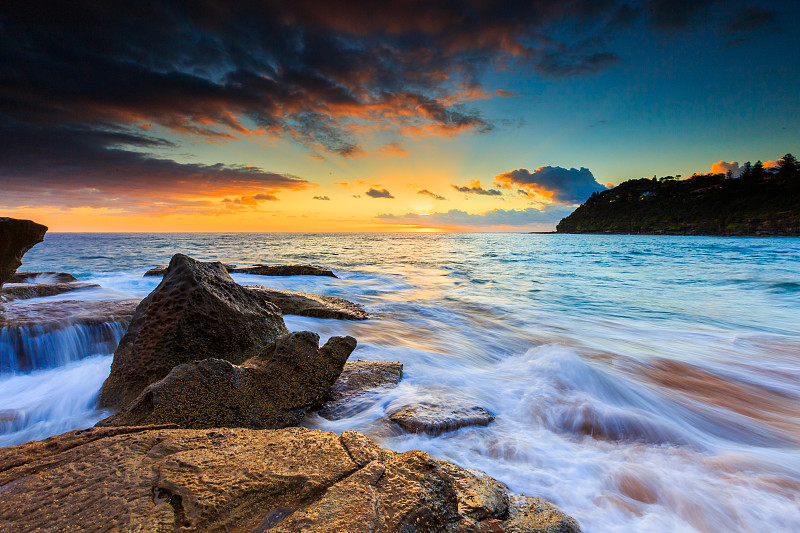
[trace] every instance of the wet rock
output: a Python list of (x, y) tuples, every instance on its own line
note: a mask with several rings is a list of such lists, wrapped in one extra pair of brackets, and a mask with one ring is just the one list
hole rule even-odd
[[(319, 266), (295, 264), (291, 265), (240, 265), (224, 264), (225, 269), (230, 273), (242, 273), (266, 276), (295, 276), (300, 275), (338, 277), (333, 272), (328, 269)], [(160, 266), (150, 269), (143, 276), (163, 276), (168, 267)]]
[(509, 533), (581, 533), (581, 529), (575, 519), (565, 514), (549, 501), (539, 498), (518, 495), (511, 498), (511, 504), (509, 510), (509, 518), (505, 525), (504, 532)]
[(7, 283), (32, 283), (37, 282), (34, 280), (47, 280), (40, 283), (68, 283), (80, 281), (76, 277), (71, 274), (63, 272), (41, 271), (18, 271), (7, 280)]
[[(259, 431), (244, 429), (190, 430), (147, 427), (90, 428), (0, 450), (0, 527), (17, 532), (97, 530), (99, 516), (104, 530), (164, 532), (214, 531), (327, 532), (409, 532), (502, 531), (509, 511), (504, 485), (418, 451), (396, 453), (379, 448), (361, 434), (347, 431), (341, 435), (302, 428)], [(511, 509), (514, 531), (563, 531), (556, 529), (520, 529), (528, 518), (537, 528), (547, 510), (542, 506)]]
[(233, 281), (221, 263), (202, 263), (181, 254), (175, 254), (160, 284), (138, 306), (127, 331), (115, 353), (110, 375), (101, 389), (99, 404), (101, 408), (119, 409), (132, 401), (150, 384), (162, 379), (177, 365), (207, 358), (223, 359), (236, 365), (258, 354), (263, 347), (288, 332), (278, 309), (262, 300)]
[(70, 300), (47, 302), (33, 302), (18, 300), (7, 303), (0, 308), (0, 328), (12, 327), (21, 328), (29, 328), (36, 327), (39, 331), (44, 332), (62, 328), (66, 325), (99, 325), (111, 322), (130, 321), (140, 300), (129, 299), (112, 301), (78, 301)]
[(369, 317), (361, 305), (340, 298), (286, 290), (281, 290), (255, 285), (245, 285), (244, 287), (260, 297), (265, 301), (273, 304), (280, 308), (284, 315), (298, 315), (319, 318), (327, 318), (349, 320), (364, 320)]
[(6, 217), (0, 217), (0, 287), (10, 278), (21, 265), (23, 254), (36, 244), (43, 241), (47, 227), (29, 220), (23, 220)]
[(336, 420), (350, 416), (369, 406), (380, 398), (382, 392), (388, 387), (394, 386), (402, 379), (403, 363), (388, 361), (367, 361), (359, 360), (347, 362), (341, 374), (327, 394), (327, 401), (319, 411), (320, 415), (330, 420)]
[(485, 426), (494, 420), (494, 416), (481, 407), (467, 404), (461, 404), (453, 400), (444, 400), (434, 402), (422, 401), (393, 410), (388, 413), (388, 418), (410, 433), (423, 433), (435, 435), (469, 426)]
[(357, 344), (353, 337), (332, 337), (322, 348), (318, 348), (319, 336), (311, 332), (297, 332), (282, 336), (260, 354), (237, 366), (220, 359), (206, 359), (176, 366), (164, 379), (150, 385), (130, 404), (118, 413), (98, 423), (98, 426), (117, 426), (174, 423), (183, 428), (244, 427), (255, 429), (276, 429), (298, 424), (311, 406), (317, 405), (340, 374), (346, 360)]
[(0, 296), (6, 300), (26, 299), (56, 295), (83, 289), (100, 287), (99, 285), (90, 283), (6, 283), (0, 290)]
[(311, 276), (320, 276), (337, 277), (333, 272), (320, 266), (295, 264), (289, 265), (259, 265), (254, 266), (236, 267), (231, 270), (232, 273), (243, 273), (266, 276), (296, 276), (300, 275)]

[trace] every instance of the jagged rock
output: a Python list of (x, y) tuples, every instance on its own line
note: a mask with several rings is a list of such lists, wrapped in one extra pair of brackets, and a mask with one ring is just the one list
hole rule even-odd
[(219, 359), (206, 359), (176, 366), (164, 379), (150, 385), (130, 404), (117, 414), (99, 422), (97, 426), (126, 426), (152, 424), (174, 423), (183, 428), (244, 427), (255, 429), (276, 429), (298, 424), (309, 408), (319, 403), (341, 372), (347, 358), (356, 346), (356, 340), (351, 337), (332, 337), (322, 348), (318, 348), (319, 337), (315, 332), (295, 332), (280, 337), (259, 355), (246, 361), (240, 367)]
[(327, 318), (349, 320), (364, 320), (369, 317), (361, 305), (340, 298), (309, 293), (275, 289), (257, 285), (245, 285), (244, 287), (260, 297), (265, 301), (273, 304), (280, 308), (284, 315), (299, 315), (320, 318)]
[[(347, 431), (340, 435), (302, 428), (259, 431), (242, 429), (189, 430), (148, 427), (94, 428), (0, 449), (0, 530), (21, 533), (45, 531), (81, 531), (92, 530), (166, 532), (254, 531), (287, 532), (408, 532), (503, 531), (509, 510), (505, 486), (419, 451), (396, 453), (382, 449), (357, 432)], [(557, 533), (576, 529), (536, 529), (537, 524), (525, 530), (524, 513), (511, 508), (514, 531)]]
[(530, 497), (522, 495), (516, 495), (511, 498), (509, 510), (509, 518), (505, 525), (504, 532), (509, 533), (526, 533), (530, 532), (543, 533), (580, 533), (581, 529), (575, 519), (565, 514), (549, 501), (539, 498)]
[(150, 384), (162, 379), (177, 365), (207, 358), (217, 358), (238, 364), (258, 354), (261, 349), (281, 335), (288, 333), (279, 310), (274, 306), (265, 302), (233, 281), (221, 263), (203, 263), (181, 254), (175, 254), (160, 284), (138, 306), (127, 331), (115, 353), (110, 375), (101, 389), (99, 404), (101, 408), (119, 409), (132, 401)]
[(51, 296), (82, 289), (93, 288), (99, 287), (100, 285), (89, 283), (7, 283), (0, 290), (0, 297), (8, 300), (27, 299), (39, 297)]
[(402, 363), (390, 361), (369, 361), (359, 360), (347, 362), (341, 374), (329, 391), (324, 405), (319, 411), (320, 415), (330, 420), (336, 420), (350, 416), (367, 407), (379, 399), (382, 391), (387, 387), (395, 385), (401, 380), (403, 369)]
[(459, 404), (456, 400), (450, 399), (434, 402), (422, 401), (391, 410), (388, 414), (388, 418), (410, 433), (426, 433), (432, 435), (438, 435), (444, 432), (451, 431), (468, 426), (485, 426), (494, 420), (494, 416), (481, 407), (467, 404)]
[(29, 220), (22, 220), (5, 217), (0, 217), (0, 287), (8, 280), (21, 265), (23, 254), (36, 244), (43, 241), (47, 227)]
[(32, 280), (39, 278), (46, 278), (48, 283), (68, 283), (80, 281), (73, 275), (63, 272), (39, 271), (16, 271), (7, 281), (7, 283), (32, 283)]
[(111, 322), (130, 321), (140, 300), (129, 299), (127, 300), (92, 301), (76, 301), (70, 300), (47, 302), (33, 302), (16, 300), (3, 305), (0, 309), (0, 327), (37, 327), (41, 332), (61, 328), (68, 324), (99, 325)]

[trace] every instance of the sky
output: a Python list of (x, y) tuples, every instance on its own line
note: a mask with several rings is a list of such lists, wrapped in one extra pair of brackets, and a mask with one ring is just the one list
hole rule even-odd
[(375, 2), (198, 0), (178, 2), (144, 0), (135, 2), (9, 2), (0, 7), (0, 216), (34, 219), (57, 231), (549, 231), (594, 192), (629, 179), (735, 169), (746, 161), (775, 161), (786, 153), (800, 153), (800, 3), (699, 0), (576, 0), (550, 1), (412, 0)]

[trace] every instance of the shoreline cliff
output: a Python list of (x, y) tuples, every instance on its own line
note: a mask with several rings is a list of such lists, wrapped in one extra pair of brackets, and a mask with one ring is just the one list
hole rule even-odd
[(800, 169), (791, 154), (787, 154), (774, 169), (764, 169), (760, 162), (751, 167), (747, 164), (741, 176), (735, 178), (730, 174), (697, 174), (682, 180), (672, 176), (661, 178), (629, 180), (605, 191), (593, 193), (591, 197), (557, 225), (557, 233), (690, 235), (695, 236), (800, 236)]

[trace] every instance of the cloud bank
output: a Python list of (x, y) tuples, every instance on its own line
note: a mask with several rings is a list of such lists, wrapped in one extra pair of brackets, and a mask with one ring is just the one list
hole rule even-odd
[(558, 204), (552, 204), (542, 209), (530, 208), (518, 210), (493, 209), (483, 214), (471, 214), (465, 211), (454, 209), (444, 212), (438, 212), (427, 215), (408, 213), (402, 215), (388, 214), (382, 214), (377, 217), (386, 222), (397, 224), (407, 224), (438, 228), (463, 228), (486, 229), (497, 227), (512, 227), (527, 228), (544, 227), (551, 228), (564, 217), (572, 212), (573, 208)]
[(517, 187), (526, 192), (534, 192), (551, 199), (556, 202), (571, 205), (584, 202), (593, 192), (604, 190), (604, 186), (598, 183), (591, 172), (586, 168), (575, 169), (575, 168), (568, 169), (560, 167), (545, 166), (537, 168), (533, 173), (523, 168), (504, 173), (495, 177), (496, 185), (509, 189)]

